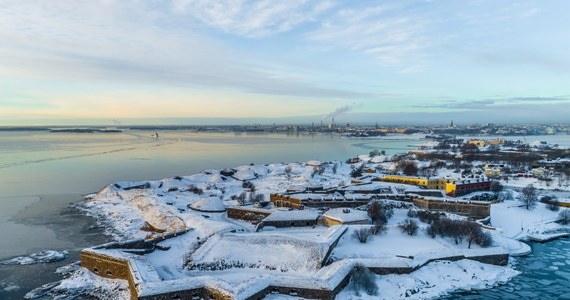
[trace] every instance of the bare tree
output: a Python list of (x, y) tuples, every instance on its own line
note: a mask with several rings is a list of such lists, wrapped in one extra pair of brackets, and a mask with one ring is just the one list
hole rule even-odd
[(350, 174), (352, 176), (350, 177), (356, 178), (362, 176), (364, 171), (364, 166), (363, 164), (358, 167), (354, 167), (353, 165), (353, 168)]
[(285, 172), (288, 179), (289, 177), (290, 179), (292, 171), (292, 167), (289, 165), (288, 164), (285, 168)]
[(535, 207), (538, 200), (537, 195), (537, 189), (531, 184), (529, 184), (529, 185), (522, 189), (523, 196), (521, 197), (521, 201), (526, 208), (528, 210), (529, 210)]
[(379, 235), (383, 233), (387, 230), (386, 224), (380, 221), (376, 222), (375, 222), (373, 226), (370, 229), (371, 233), (374, 235)]
[(490, 191), (494, 193), (498, 196), (498, 192), (499, 194), (503, 189), (503, 185), (498, 181), (492, 181), (490, 187)]
[(238, 197), (237, 195), (237, 201), (240, 205), (244, 205), (248, 202), (246, 200), (247, 198), (247, 194), (246, 192), (242, 192)]
[(427, 229), (427, 233), (434, 238), (437, 234), (443, 237), (449, 237), (453, 238), (456, 244), (459, 244), (464, 238), (467, 239), (469, 249), (473, 241), (483, 247), (487, 247), (492, 245), (493, 241), (490, 234), (482, 230), (480, 225), (475, 222), (460, 220), (452, 220), (448, 218), (439, 218), (441, 219), (434, 220), (431, 225)]
[(383, 205), (378, 201), (372, 201), (368, 207), (367, 211), (369, 216), (374, 224), (379, 223), (387, 224), (388, 220), (392, 217), (393, 213), (393, 209), (390, 207)]
[(370, 228), (364, 227), (360, 228), (353, 231), (353, 237), (354, 237), (361, 243), (366, 243), (371, 235), (372, 235)]
[(411, 236), (416, 235), (418, 228), (419, 227), (416, 221), (413, 220), (408, 218), (398, 224), (398, 226), (400, 229), (402, 233), (406, 233)]
[(366, 267), (358, 263), (354, 268), (351, 273), (351, 278), (350, 280), (354, 289), (356, 292), (357, 296), (360, 296), (360, 291), (364, 291), (369, 295), (377, 295), (378, 289), (375, 279), (375, 275)]
[(474, 222), (470, 222), (466, 221), (467, 222), (462, 222), (458, 224), (462, 235), (466, 237), (468, 244), (468, 248), (469, 250), (473, 241), (477, 240), (482, 233), (481, 228), (478, 224)]
[(408, 160), (402, 160), (396, 163), (396, 170), (402, 172), (406, 175), (411, 176), (416, 176), (418, 173), (418, 169), (417, 165), (414, 161)]

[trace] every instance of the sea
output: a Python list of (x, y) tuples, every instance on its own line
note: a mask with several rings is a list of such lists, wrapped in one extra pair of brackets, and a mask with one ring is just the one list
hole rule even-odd
[[(165, 131), (131, 130), (127, 129), (122, 132), (108, 133), (84, 133), (37, 131), (0, 131), (0, 229), (0, 261), (46, 249), (69, 251), (69, 257), (61, 262), (31, 265), (0, 265), (0, 299), (20, 299), (31, 289), (61, 278), (54, 272), (57, 268), (79, 260), (79, 251), (83, 248), (110, 241), (93, 220), (75, 209), (73, 204), (83, 199), (83, 195), (93, 193), (114, 182), (158, 179), (196, 173), (205, 169), (232, 167), (248, 164), (262, 164), (284, 162), (301, 162), (310, 160), (341, 161), (378, 149), (390, 154), (403, 153), (425, 142), (420, 135), (391, 135), (369, 138), (350, 138), (332, 134), (295, 134), (208, 132), (180, 130)], [(512, 282), (521, 282), (518, 286), (510, 283), (479, 294), (455, 294), (462, 297), (500, 298), (538, 296), (545, 283), (550, 287), (548, 297), (564, 297), (570, 284), (570, 261), (566, 259), (570, 243), (561, 241), (532, 247), (542, 254), (520, 259), (518, 268), (526, 270)], [(535, 136), (528, 139), (570, 146), (569, 136)], [(534, 272), (533, 266), (539, 266), (543, 272)], [(565, 257), (553, 261), (558, 254)]]
[(209, 133), (178, 130), (168, 131), (127, 130), (111, 133), (84, 133), (37, 131), (0, 131), (0, 229), (0, 261), (48, 249), (69, 251), (69, 259), (56, 263), (29, 265), (0, 265), (0, 299), (22, 299), (26, 292), (43, 284), (61, 279), (53, 272), (57, 268), (78, 260), (80, 249), (109, 241), (100, 228), (95, 227), (95, 221), (73, 208), (73, 204), (83, 199), (83, 195), (93, 193), (114, 182), (148, 180), (193, 174), (209, 168), (233, 167), (252, 163), (257, 164), (319, 160), (323, 161), (344, 160), (376, 149), (383, 150), (388, 154), (402, 153), (422, 143), (421, 136), (395, 135), (373, 138), (348, 138), (332, 134), (280, 134), (223, 132)]

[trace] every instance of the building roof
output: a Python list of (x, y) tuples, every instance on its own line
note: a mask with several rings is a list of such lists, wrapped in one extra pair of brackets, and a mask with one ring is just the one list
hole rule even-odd
[(278, 210), (274, 212), (270, 215), (266, 217), (263, 221), (283, 221), (304, 220), (311, 220), (311, 221), (315, 220), (319, 217), (319, 213), (316, 211), (308, 209), (304, 210)]
[(339, 221), (343, 223), (347, 223), (368, 220), (368, 215), (366, 211), (357, 210), (349, 208), (335, 208), (327, 211), (324, 215), (325, 217)]

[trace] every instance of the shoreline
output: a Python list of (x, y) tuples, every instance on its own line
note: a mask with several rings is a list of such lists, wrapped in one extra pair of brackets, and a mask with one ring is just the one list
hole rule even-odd
[[(37, 215), (45, 206), (58, 207), (45, 198), (46, 195), (40, 195), (43, 199), (31, 205), (31, 210), (24, 213), (18, 213), (14, 220), (19, 223), (32, 226), (43, 226), (54, 232), (58, 239), (64, 239), (73, 243), (73, 248), (58, 248), (49, 250), (65, 250), (69, 252), (68, 257), (60, 261), (49, 263), (42, 263), (27, 265), (0, 265), (0, 299), (22, 299), (26, 293), (42, 285), (64, 279), (61, 275), (56, 273), (56, 269), (72, 264), (79, 261), (81, 249), (111, 240), (111, 237), (106, 235), (104, 229), (97, 226), (99, 220), (84, 213), (74, 206), (80, 203), (83, 199), (74, 202), (58, 209), (45, 209), (50, 213)], [(22, 255), (28, 255), (36, 251), (32, 249), (24, 253), (9, 257), (7, 259)]]

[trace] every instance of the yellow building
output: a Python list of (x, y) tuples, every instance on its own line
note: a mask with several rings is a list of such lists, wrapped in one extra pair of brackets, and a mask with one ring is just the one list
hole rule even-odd
[(489, 191), (491, 184), (491, 182), (487, 180), (469, 180), (465, 181), (458, 181), (451, 183), (446, 184), (445, 191), (446, 195), (450, 196), (455, 197), (459, 196), (478, 191)]
[(455, 182), (455, 179), (433, 178), (407, 176), (391, 175), (387, 175), (382, 178), (380, 178), (382, 181), (414, 185), (424, 187), (428, 189), (436, 189), (445, 190), (446, 184)]
[(496, 138), (496, 139), (487, 140), (486, 143), (486, 144), (491, 145), (500, 145), (504, 144), (505, 140), (505, 139), (500, 138)]
[(485, 145), (485, 141), (483, 140), (472, 140), (468, 141), (468, 144), (472, 144), (477, 146), (478, 147), (484, 147)]

